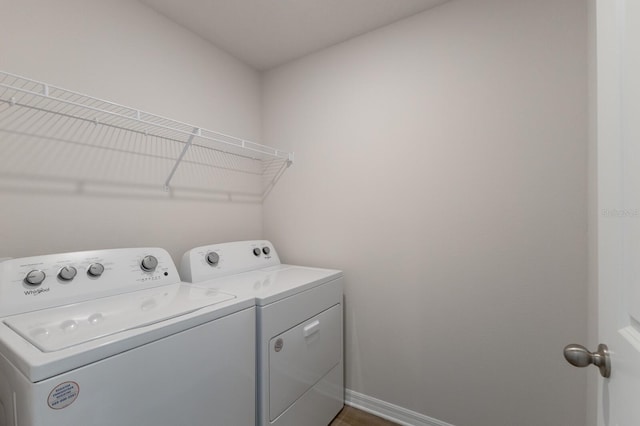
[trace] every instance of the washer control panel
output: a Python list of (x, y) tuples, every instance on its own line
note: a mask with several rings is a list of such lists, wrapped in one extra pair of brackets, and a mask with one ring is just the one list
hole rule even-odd
[(181, 276), (183, 280), (190, 282), (199, 282), (232, 274), (273, 266), (281, 264), (279, 258), (272, 244), (265, 240), (255, 240), (216, 244), (194, 248), (183, 255), (181, 266)]
[(181, 282), (176, 268), (168, 252), (159, 248), (137, 248), (135, 249), (116, 249), (58, 254), (13, 259), (0, 263), (0, 317), (20, 313), (57, 306), (153, 287)]

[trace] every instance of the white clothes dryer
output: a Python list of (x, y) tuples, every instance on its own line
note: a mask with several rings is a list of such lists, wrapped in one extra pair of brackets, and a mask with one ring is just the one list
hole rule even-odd
[(13, 259), (0, 263), (0, 426), (63, 426), (76, 425), (99, 426), (212, 426), (247, 426), (255, 423), (255, 309), (253, 300), (181, 283), (175, 265), (166, 251), (156, 248), (144, 248), (80, 252)]
[(281, 264), (273, 245), (267, 241), (244, 241), (197, 247), (184, 254), (181, 265), (181, 277), (204, 291), (211, 290), (233, 293), (245, 298), (254, 298), (257, 310), (257, 356), (258, 362), (257, 425), (262, 426), (327, 426), (344, 406), (343, 363), (343, 276), (342, 271)]

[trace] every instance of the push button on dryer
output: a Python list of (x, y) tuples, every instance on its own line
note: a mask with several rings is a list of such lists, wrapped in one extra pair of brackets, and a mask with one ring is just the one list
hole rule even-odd
[(212, 266), (217, 266), (219, 262), (219, 257), (218, 253), (214, 252), (209, 252), (208, 254), (207, 252), (206, 259), (207, 263)]

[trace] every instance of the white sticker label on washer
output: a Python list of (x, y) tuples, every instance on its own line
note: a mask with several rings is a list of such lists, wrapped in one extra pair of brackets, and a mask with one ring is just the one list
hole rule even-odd
[(75, 382), (69, 381), (61, 383), (54, 388), (50, 393), (48, 399), (48, 404), (50, 408), (55, 409), (62, 409), (70, 405), (75, 401), (79, 394), (79, 385)]

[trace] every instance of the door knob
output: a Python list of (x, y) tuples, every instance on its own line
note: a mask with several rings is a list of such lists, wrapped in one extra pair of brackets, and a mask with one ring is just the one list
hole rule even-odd
[(589, 352), (584, 346), (576, 344), (569, 344), (564, 349), (564, 357), (569, 363), (577, 367), (585, 367), (591, 364), (599, 368), (601, 375), (606, 378), (610, 377), (611, 367), (610, 357), (608, 347), (604, 344), (599, 344), (597, 352)]

